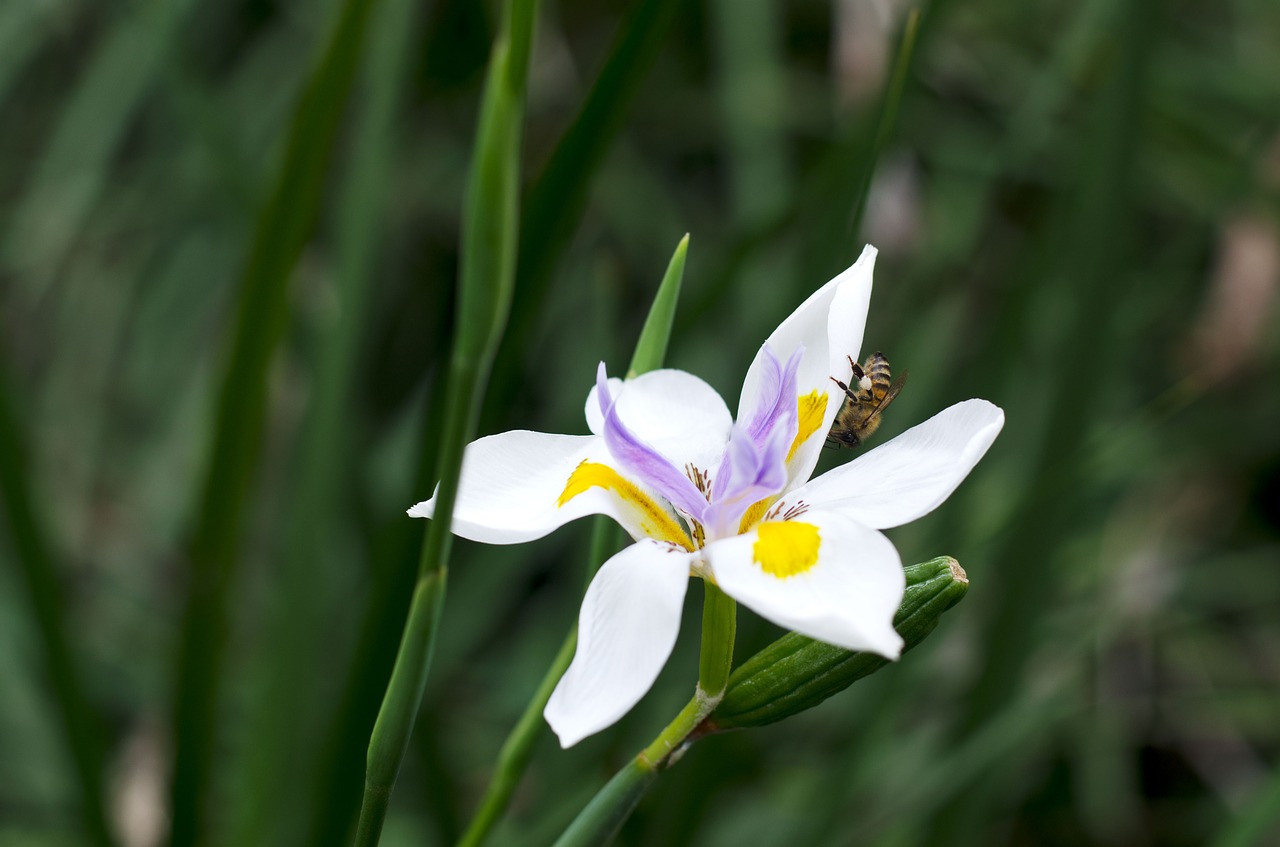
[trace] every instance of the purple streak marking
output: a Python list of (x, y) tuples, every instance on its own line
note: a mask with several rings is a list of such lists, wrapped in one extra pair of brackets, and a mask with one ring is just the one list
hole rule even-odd
[(604, 439), (609, 452), (625, 469), (684, 513), (701, 522), (708, 505), (707, 499), (686, 475), (658, 452), (635, 436), (620, 420), (615, 403), (609, 392), (605, 365), (601, 361), (597, 374), (597, 397), (604, 420)]

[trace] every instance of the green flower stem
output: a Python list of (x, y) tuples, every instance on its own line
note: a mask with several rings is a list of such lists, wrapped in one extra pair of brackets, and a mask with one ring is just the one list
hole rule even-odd
[(457, 495), (463, 450), (474, 435), (485, 388), (510, 307), (514, 276), (518, 213), (519, 154), (524, 108), (524, 92), (537, 0), (511, 0), (504, 7), (504, 28), (492, 49), (465, 205), (456, 329), (445, 396), (446, 418), (439, 451), (440, 482), (435, 497), (435, 514), (426, 531), (416, 587), (392, 674), (370, 740), (356, 845), (377, 845), (390, 796), (408, 745), (428, 675), (447, 582), (447, 562), (452, 543), (451, 518)]
[[(543, 712), (557, 683), (570, 664), (577, 646), (577, 623), (570, 630), (532, 697), (504, 743), (477, 811), (458, 843), (458, 847), (477, 847), (482, 844), (507, 807), (511, 797), (531, 759), (536, 743), (544, 732)], [(598, 568), (618, 545), (619, 529), (611, 518), (599, 517), (594, 522), (586, 577), (588, 582)]]
[(662, 769), (673, 762), (682, 746), (713, 710), (716, 703), (699, 690), (694, 697), (652, 743), (620, 770), (593, 798), (555, 843), (554, 847), (594, 847), (608, 843), (628, 817)]
[[(576, 624), (565, 639), (531, 699), (504, 743), (477, 811), (458, 843), (459, 847), (477, 847), (482, 844), (505, 810), (516, 787), (532, 756), (536, 742), (541, 738), (544, 729), (542, 713), (556, 685), (572, 660), (577, 644), (577, 629)], [(603, 524), (603, 520), (596, 524), (596, 531)]]
[(736, 629), (736, 603), (714, 584), (704, 579), (704, 604), (698, 686), (701, 692), (718, 703), (725, 691), (731, 670)]
[[(577, 644), (577, 624), (569, 632), (535, 692), (502, 747), (492, 775), (474, 817), (458, 843), (460, 847), (477, 847), (482, 844), (502, 814), (531, 759), (535, 745), (544, 730), (542, 714), (556, 685), (572, 660)], [(628, 372), (628, 378), (660, 367), (665, 357), (683, 278), (689, 238), (687, 233), (679, 242), (669, 263), (641, 332)], [(611, 518), (597, 517), (594, 523), (586, 577), (587, 584), (598, 568), (618, 546), (619, 528)]]
[(714, 709), (719, 700), (719, 695), (713, 699), (699, 689), (690, 701), (650, 744), (637, 756), (637, 761), (648, 767), (657, 769), (670, 764), (672, 755), (699, 726)]
[(555, 843), (554, 847), (586, 847), (608, 843), (628, 817), (657, 776), (658, 770), (637, 757), (621, 769), (595, 796), (587, 807), (583, 810)]
[(447, 569), (439, 568), (423, 576), (416, 586), (395, 668), (371, 737), (365, 782), (365, 790), (355, 843), (360, 846), (378, 843), (387, 807), (420, 702), (434, 644), (434, 635), (445, 596)]

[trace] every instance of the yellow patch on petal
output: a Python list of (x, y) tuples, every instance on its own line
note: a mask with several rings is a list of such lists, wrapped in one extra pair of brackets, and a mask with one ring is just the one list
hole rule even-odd
[(740, 522), (738, 533), (743, 534), (750, 530), (757, 523), (762, 520), (770, 506), (774, 503), (777, 497), (770, 497), (759, 501), (752, 505), (744, 514)]
[(668, 541), (691, 551), (694, 547), (687, 533), (663, 507), (612, 468), (603, 464), (585, 460), (577, 466), (568, 479), (565, 487), (557, 502), (557, 507), (562, 507), (573, 498), (594, 487), (613, 491), (623, 502), (635, 512), (642, 531), (650, 537)]
[(753, 559), (768, 574), (783, 579), (805, 572), (817, 563), (821, 540), (818, 527), (812, 524), (795, 521), (761, 523), (757, 530), (757, 540), (753, 547)]
[(790, 462), (801, 444), (805, 443), (822, 425), (827, 405), (827, 396), (817, 388), (809, 393), (798, 398), (798, 429), (797, 434), (788, 452), (786, 461)]

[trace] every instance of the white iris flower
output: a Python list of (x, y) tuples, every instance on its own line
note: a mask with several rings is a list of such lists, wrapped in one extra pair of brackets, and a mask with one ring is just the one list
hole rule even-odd
[[(713, 581), (730, 597), (784, 628), (837, 646), (898, 658), (903, 643), (891, 624), (905, 587), (898, 551), (881, 532), (932, 512), (955, 489), (987, 450), (1004, 424), (1003, 410), (980, 398), (964, 401), (816, 479), (809, 480), (844, 395), (831, 377), (847, 379), (850, 357), (857, 361), (869, 304), (876, 251), (868, 246), (855, 264), (810, 296), (767, 340), (747, 372), (735, 422), (718, 393), (695, 375), (672, 369), (652, 371), (627, 381), (606, 378), (603, 362), (585, 407), (590, 436), (513, 431), (478, 439), (466, 449), (452, 531), (471, 540), (505, 545), (540, 538), (569, 521), (590, 514), (606, 514), (620, 523), (636, 542), (604, 563), (586, 591), (580, 614), (577, 652), (544, 713), (565, 748), (613, 724), (647, 693), (674, 647), (690, 575)], [(408, 510), (415, 517), (432, 517), (434, 498)]]

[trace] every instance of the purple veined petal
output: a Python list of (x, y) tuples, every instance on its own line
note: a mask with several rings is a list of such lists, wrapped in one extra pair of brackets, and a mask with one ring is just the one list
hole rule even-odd
[(630, 432), (617, 414), (616, 404), (610, 394), (605, 365), (601, 361), (597, 374), (597, 395), (604, 421), (603, 437), (610, 454), (622, 467), (681, 511), (700, 522), (708, 505), (705, 497), (685, 474), (674, 466), (663, 456)]
[(735, 534), (743, 515), (754, 503), (781, 492), (787, 483), (786, 455), (794, 435), (794, 427), (776, 426), (765, 438), (763, 444), (757, 444), (745, 427), (737, 426), (735, 430), (714, 483), (710, 507), (707, 511), (705, 522), (713, 537), (723, 537)]
[(766, 430), (768, 423), (774, 416), (783, 381), (783, 371), (779, 361), (767, 344), (762, 347), (760, 354), (760, 367), (758, 391), (754, 398), (756, 402), (751, 408), (740, 410), (739, 421), (745, 421), (746, 428), (753, 438), (758, 440)]
[(796, 397), (797, 373), (804, 354), (804, 347), (800, 346), (792, 352), (785, 366), (781, 365), (767, 344), (762, 349), (761, 380), (755, 406), (744, 416), (748, 419), (747, 430), (757, 445), (761, 445), (775, 429), (781, 426), (789, 430), (789, 437), (793, 440), (798, 426)]
[[(675, 369), (659, 369), (625, 380), (610, 377), (608, 384), (620, 418), (631, 433), (665, 457), (676, 467), (683, 469), (690, 464), (702, 470), (715, 469), (723, 455), (733, 423), (733, 417), (724, 401), (713, 388), (697, 376)], [(604, 423), (594, 379), (585, 410), (590, 432), (603, 436)]]
[(744, 380), (738, 407), (738, 419), (749, 420), (749, 411), (761, 404), (761, 393), (767, 382), (763, 377), (768, 367), (765, 354), (767, 349), (778, 351), (793, 350), (802, 345), (806, 351), (797, 371), (797, 397), (816, 394), (822, 410), (821, 419), (805, 429), (806, 438), (799, 444), (789, 463), (790, 486), (794, 488), (808, 480), (822, 451), (826, 434), (844, 399), (830, 379), (848, 372), (847, 356), (859, 359), (871, 291), (876, 250), (868, 245), (855, 263), (812, 294), (772, 333), (753, 361)]

